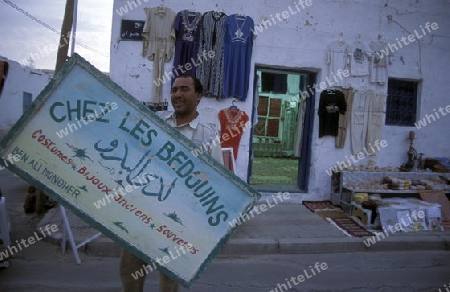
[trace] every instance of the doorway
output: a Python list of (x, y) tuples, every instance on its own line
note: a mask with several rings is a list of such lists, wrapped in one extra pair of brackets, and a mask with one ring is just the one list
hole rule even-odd
[(312, 124), (311, 105), (314, 110), (314, 98), (307, 98), (302, 92), (306, 91), (314, 77), (312, 73), (264, 67), (256, 67), (255, 74), (255, 107), (257, 104), (257, 115), (253, 119), (256, 123), (253, 128), (251, 140), (251, 158), (249, 182), (252, 186), (261, 191), (265, 190), (290, 191), (307, 191), (307, 182), (309, 174), (310, 134)]

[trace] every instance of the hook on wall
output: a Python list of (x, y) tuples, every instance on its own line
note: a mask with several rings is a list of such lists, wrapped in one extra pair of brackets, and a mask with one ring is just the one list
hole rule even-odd
[(338, 40), (337, 40), (339, 44), (344, 44), (345, 40), (344, 42), (343, 35), (343, 34), (341, 31), (339, 34)]
[(158, 12), (164, 12), (166, 7), (165, 2), (165, 0), (161, 0), (161, 2), (159, 6), (158, 7)]
[(243, 6), (240, 6), (238, 11), (238, 15), (241, 16), (245, 16), (243, 9)]

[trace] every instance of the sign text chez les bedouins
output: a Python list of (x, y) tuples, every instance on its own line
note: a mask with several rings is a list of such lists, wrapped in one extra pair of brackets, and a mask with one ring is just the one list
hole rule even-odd
[(112, 239), (181, 284), (188, 287), (197, 279), (228, 240), (236, 229), (228, 223), (251, 209), (260, 197), (258, 192), (206, 154), (196, 156), (194, 149), (198, 147), (147, 109), (141, 103), (78, 55), (74, 54), (36, 99), (29, 110), (23, 115), (1, 142), (0, 151), (4, 158), (11, 154), (21, 157), (16, 163), (8, 165), (9, 169), (59, 202)]

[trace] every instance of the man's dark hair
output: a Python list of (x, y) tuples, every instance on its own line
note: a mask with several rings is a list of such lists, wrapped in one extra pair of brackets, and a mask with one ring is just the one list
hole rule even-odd
[(200, 80), (193, 75), (188, 73), (184, 73), (179, 75), (175, 78), (190, 78), (193, 80), (194, 84), (195, 92), (200, 94), (203, 95), (203, 86)]

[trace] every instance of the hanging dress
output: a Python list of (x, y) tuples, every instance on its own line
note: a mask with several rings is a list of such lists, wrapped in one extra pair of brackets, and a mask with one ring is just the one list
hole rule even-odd
[(219, 118), (221, 129), (221, 148), (233, 148), (234, 159), (236, 160), (238, 155), (238, 150), (241, 138), (243, 133), (247, 126), (246, 125), (249, 120), (249, 118), (246, 112), (241, 110), (235, 110), (228, 108), (219, 111)]
[(226, 30), (224, 42), (224, 65), (223, 98), (235, 97), (242, 101), (246, 99), (249, 87), (249, 77), (251, 69), (250, 66), (253, 44), (253, 36), (254, 22), (252, 17), (234, 14), (227, 17), (225, 24), (225, 30)]
[(224, 24), (227, 18), (226, 14), (222, 12), (210, 11), (203, 14), (201, 25), (200, 46), (199, 52), (214, 52), (214, 57), (202, 61), (197, 68), (196, 73), (197, 77), (203, 85), (204, 91), (204, 96), (220, 98), (222, 91), (223, 81), (224, 57), (223, 53), (224, 47), (224, 39), (225, 29)]
[(172, 83), (177, 76), (184, 73), (195, 75), (196, 66), (198, 66), (197, 57), (199, 48), (200, 30), (200, 24), (202, 15), (200, 12), (196, 12), (185, 10), (181, 10), (177, 15), (174, 22), (174, 26), (176, 39), (175, 44), (175, 53), (173, 67), (173, 72), (174, 76), (172, 80)]
[(172, 27), (175, 19), (175, 13), (172, 9), (165, 7), (155, 7), (153, 8), (144, 8), (146, 15), (146, 21), (143, 30), (143, 35), (144, 39), (143, 44), (143, 56), (154, 62), (153, 69), (153, 89), (151, 101), (154, 102), (160, 102), (162, 99), (162, 85), (156, 81), (163, 80), (164, 70), (164, 64), (170, 61), (172, 57), (175, 40), (175, 33)]

